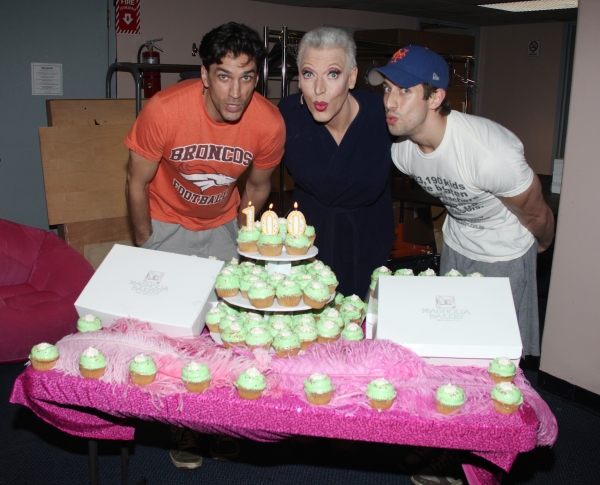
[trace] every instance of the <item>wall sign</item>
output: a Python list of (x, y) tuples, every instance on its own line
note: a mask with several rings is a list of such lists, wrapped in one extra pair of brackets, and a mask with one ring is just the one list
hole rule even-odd
[(540, 55), (540, 41), (538, 40), (530, 40), (532, 41), (528, 41), (528, 48), (527, 55), (531, 57), (536, 57)]
[(116, 34), (127, 34), (140, 35), (140, 4), (141, 0), (116, 0)]
[(62, 64), (31, 63), (32, 89), (32, 95), (63, 95), (63, 87)]

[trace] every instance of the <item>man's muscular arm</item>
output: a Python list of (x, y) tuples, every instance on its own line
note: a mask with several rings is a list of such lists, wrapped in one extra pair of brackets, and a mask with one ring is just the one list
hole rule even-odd
[(552, 211), (543, 199), (542, 188), (538, 176), (534, 175), (533, 183), (526, 191), (514, 197), (509, 197), (505, 198), (499, 197), (499, 199), (511, 212), (515, 214), (523, 226), (524, 226), (537, 238), (539, 246), (537, 252), (542, 252), (546, 250), (552, 242), (554, 235), (554, 217)]
[(128, 168), (126, 187), (126, 197), (135, 235), (135, 243), (139, 246), (146, 242), (152, 233), (152, 229), (149, 206), (148, 187), (157, 172), (159, 163), (149, 160), (130, 150)]
[(275, 168), (275, 167), (269, 169), (263, 170), (252, 167), (246, 184), (244, 193), (241, 199), (241, 202), (238, 214), (238, 222), (239, 226), (245, 225), (246, 217), (241, 211), (247, 207), (250, 200), (255, 208), (255, 214), (257, 217), (260, 210), (261, 210), (270, 193), (271, 187), (271, 176)]

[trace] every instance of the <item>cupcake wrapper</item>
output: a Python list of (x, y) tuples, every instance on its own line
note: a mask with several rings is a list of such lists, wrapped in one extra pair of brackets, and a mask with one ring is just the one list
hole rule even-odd
[(222, 339), (224, 347), (227, 349), (234, 347), (244, 347), (246, 346), (245, 342), (228, 342)]
[(250, 302), (254, 307), (259, 308), (268, 308), (272, 306), (274, 301), (274, 296), (269, 297), (261, 299), (250, 299)]
[(310, 297), (305, 294), (303, 294), (303, 299), (304, 303), (314, 309), (321, 309), (326, 305), (327, 301), (328, 300), (318, 301)]
[(329, 337), (331, 338), (326, 337), (318, 336), (317, 342), (320, 343), (332, 343), (338, 340), (339, 339), (341, 334), (334, 337)]
[(261, 255), (266, 256), (277, 256), (281, 255), (283, 244), (279, 244), (281, 245), (259, 245), (258, 247), (258, 251)]
[(130, 374), (131, 380), (133, 384), (142, 386), (150, 384), (155, 381), (156, 374), (146, 375), (139, 374), (135, 372), (131, 371), (130, 370)]
[(276, 353), (278, 357), (282, 358), (286, 357), (290, 357), (294, 356), (298, 354), (301, 348), (302, 347), (295, 347), (297, 348), (283, 349), (276, 350)]
[(306, 392), (306, 397), (309, 403), (316, 405), (323, 405), (328, 404), (331, 400), (334, 391), (332, 390), (322, 394)]
[(238, 387), (238, 393), (241, 398), (249, 400), (254, 400), (260, 398), (262, 395), (262, 391), (258, 391), (246, 389), (241, 387)]
[(34, 369), (40, 371), (44, 371), (52, 369), (55, 365), (57, 360), (58, 360), (58, 356), (56, 359), (48, 361), (39, 360), (32, 358), (31, 357), (30, 361)]
[(506, 382), (510, 382), (512, 383), (514, 379), (514, 376), (503, 376), (493, 373), (490, 372), (489, 375), (492, 380), (496, 383)]
[(317, 339), (313, 339), (315, 340), (302, 340), (301, 343), (301, 350), (305, 350), (312, 345), (316, 343), (317, 343)]
[(220, 328), (218, 324), (209, 324), (207, 323), (206, 325), (210, 332), (213, 333), (220, 333)]
[(375, 409), (388, 409), (392, 407), (394, 400), (395, 399), (387, 400), (380, 400), (370, 399), (369, 402), (371, 407)]
[(256, 242), (238, 242), (238, 248), (243, 252), (258, 252), (258, 246)]
[(99, 378), (103, 375), (105, 371), (105, 367), (103, 367), (96, 369), (85, 369), (80, 363), (79, 367), (82, 377), (90, 379), (95, 379)]
[(299, 247), (301, 248), (285, 245), (287, 254), (290, 255), (305, 255), (308, 251), (310, 248), (310, 246), (306, 247)]
[(297, 306), (300, 302), (302, 298), (302, 294), (297, 296), (285, 296), (277, 299), (279, 304), (280, 305), (284, 307), (293, 307)]
[(195, 393), (199, 393), (203, 392), (207, 389), (209, 388), (211, 381), (209, 378), (208, 380), (199, 382), (196, 382), (184, 381), (186, 388), (189, 392)]
[(227, 289), (222, 289), (216, 288), (216, 292), (219, 297), (222, 298), (229, 298), (234, 297), (238, 294), (239, 290), (239, 288)]
[(502, 403), (494, 399), (492, 399), (493, 404), (495, 409), (499, 412), (503, 414), (512, 414), (518, 410), (520, 406), (521, 405), (515, 404), (508, 404)]
[(448, 406), (443, 404), (438, 401), (436, 401), (436, 407), (437, 411), (443, 414), (451, 414), (455, 411), (459, 409), (461, 406)]

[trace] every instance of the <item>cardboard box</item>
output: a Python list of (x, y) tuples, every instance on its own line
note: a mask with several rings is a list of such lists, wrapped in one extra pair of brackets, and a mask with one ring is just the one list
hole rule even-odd
[(370, 302), (367, 318), (367, 334), (371, 331), (373, 338), (388, 339), (411, 349), (432, 364), (487, 366), (495, 357), (509, 357), (517, 366), (523, 350), (510, 285), (509, 278), (425, 277), (389, 277), (379, 278), (374, 297)]
[(223, 261), (207, 259), (121, 245), (116, 244), (110, 251), (75, 303), (78, 315), (92, 314), (100, 318), (105, 327), (112, 325), (119, 318), (128, 317), (151, 323), (153, 328), (173, 337), (198, 335), (204, 327), (204, 314), (218, 301), (214, 288), (216, 276), (224, 265)]

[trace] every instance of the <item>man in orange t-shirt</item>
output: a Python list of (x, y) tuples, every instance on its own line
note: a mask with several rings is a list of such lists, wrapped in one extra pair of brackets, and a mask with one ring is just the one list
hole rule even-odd
[[(202, 60), (201, 79), (186, 80), (159, 92), (145, 105), (125, 141), (130, 153), (126, 191), (136, 244), (146, 248), (229, 260), (237, 254), (237, 221), (244, 223), (245, 217), (239, 210), (251, 201), (257, 212), (262, 208), (271, 190), (270, 176), (284, 154), (285, 126), (278, 109), (254, 90), (258, 81), (258, 67), (265, 55), (264, 46), (258, 34), (247, 26), (231, 22), (214, 29), (203, 37), (199, 51)], [(250, 171), (244, 194), (241, 200), (236, 185), (237, 178), (249, 167)]]

